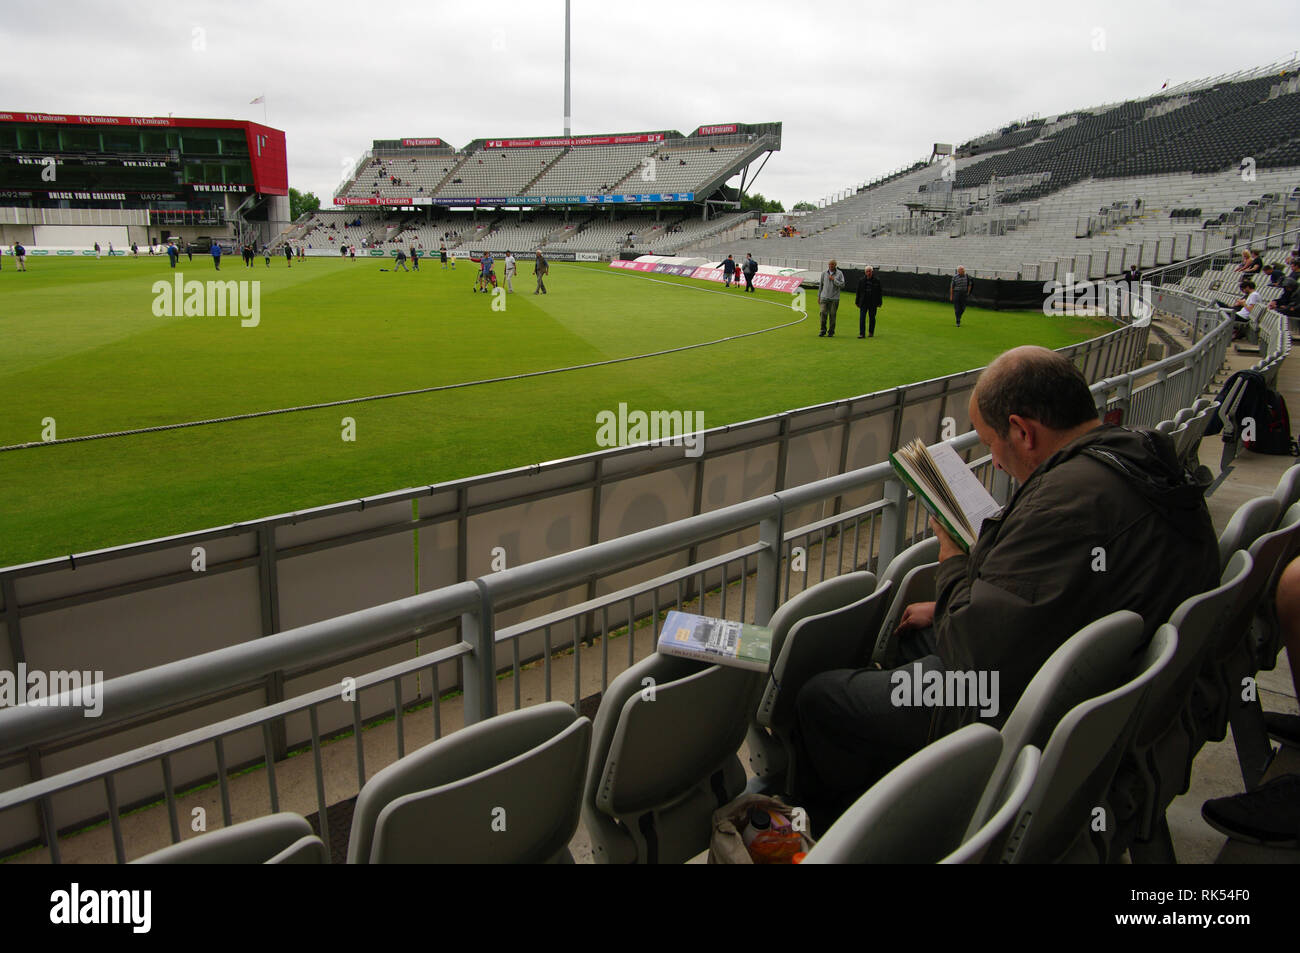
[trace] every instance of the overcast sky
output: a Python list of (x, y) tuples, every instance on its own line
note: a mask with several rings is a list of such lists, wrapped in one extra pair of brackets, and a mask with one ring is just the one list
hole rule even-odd
[[(1096, 2), (871, 2), (751, 0), (727, 5), (676, 0), (573, 0), (573, 134), (674, 129), (686, 134), (702, 123), (783, 121), (783, 148), (770, 159), (754, 188), (787, 204), (820, 198), (928, 155), (934, 141), (960, 143), (1013, 120), (1148, 95), (1170, 84), (1289, 59), (1300, 46), (1294, 0), (1261, 0), (1237, 7), (1207, 0)], [(249, 101), (265, 94), (267, 123), (286, 131), (291, 186), (318, 194), (327, 208), (344, 169), (377, 138), (442, 137), (458, 147), (477, 137), (551, 136), (563, 133), (563, 0), (340, 2), (136, 2), (132, 0), (13, 0), (0, 16), (0, 110), (263, 120), (263, 107)]]

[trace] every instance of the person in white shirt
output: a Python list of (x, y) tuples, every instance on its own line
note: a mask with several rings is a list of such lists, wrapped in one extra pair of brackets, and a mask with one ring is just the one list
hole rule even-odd
[(1235, 314), (1238, 321), (1247, 322), (1252, 335), (1258, 330), (1252, 318), (1252, 308), (1261, 301), (1261, 297), (1254, 283), (1248, 279), (1242, 281), (1240, 288), (1245, 297), (1236, 301), (1235, 305), (1238, 309)]
[(504, 268), (504, 274), (507, 291), (513, 294), (512, 279), (516, 272), (516, 260), (511, 251), (507, 251), (506, 254)]

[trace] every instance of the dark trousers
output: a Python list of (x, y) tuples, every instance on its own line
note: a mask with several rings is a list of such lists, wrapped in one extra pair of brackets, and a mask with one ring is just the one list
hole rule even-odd
[[(860, 335), (864, 335), (868, 334), (874, 335), (874, 330), (876, 323), (876, 317), (877, 305), (860, 306)], [(867, 329), (867, 322), (869, 318), (869, 332)]]
[(746, 291), (751, 292), (753, 291), (753, 276), (750, 272), (745, 272), (744, 276), (746, 284)]
[(955, 313), (957, 326), (960, 326), (962, 316), (967, 306), (967, 295), (963, 293), (953, 295), (952, 301)]
[[(895, 690), (891, 677), (894, 670), (842, 669), (822, 672), (807, 681), (796, 698), (795, 754), (797, 791), (792, 792), (807, 810), (817, 830), (822, 831), (880, 778), (933, 740), (936, 708), (895, 706), (890, 699)], [(933, 648), (933, 629), (926, 629), (905, 640), (900, 649), (904, 662), (900, 667), (910, 672), (913, 662), (920, 662), (923, 672), (946, 670)]]

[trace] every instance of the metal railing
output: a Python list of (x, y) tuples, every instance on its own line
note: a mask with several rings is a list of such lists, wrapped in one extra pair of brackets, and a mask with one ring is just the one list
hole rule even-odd
[[(271, 811), (282, 803), (275, 773), (284, 765), (275, 741), (292, 718), (309, 718), (316, 801), (323, 826), (327, 821), (320, 712), (327, 706), (350, 708), (358, 790), (367, 777), (363, 733), (366, 710), (394, 716), (398, 758), (404, 751), (403, 724), (415, 699), (431, 706), (435, 737), (441, 735), (442, 686), (462, 684), (465, 723), (493, 716), (498, 707), (497, 676), (514, 675), (514, 707), (524, 703), (519, 689), (521, 667), (541, 663), (547, 700), (556, 692), (551, 662), (561, 648), (573, 647), (573, 702), (582, 701), (581, 650), (600, 643), (601, 689), (610, 681), (611, 639), (626, 635), (627, 665), (634, 661), (637, 624), (653, 624), (663, 610), (693, 600), (715, 599), (717, 614), (763, 624), (793, 587), (859, 568), (882, 569), (907, 545), (929, 534), (922, 511), (895, 477), (887, 461), (858, 468), (428, 592), (105, 681), (99, 730), (260, 686), (267, 677), (357, 656), (398, 639), (412, 639), (459, 623), (461, 633), (451, 643), (369, 672), (346, 683), (327, 685), (121, 753), (43, 778), (12, 783), (0, 796), (0, 820), (27, 811), (27, 843), (45, 843), (52, 861), (60, 861), (58, 830), (99, 817), (110, 823), (117, 860), (126, 860), (118, 782), (127, 773), (159, 775), (173, 841), (180, 838), (176, 790), (184, 784), (214, 778), (221, 790), (223, 819), (232, 822), (228, 776), (233, 762), (263, 766)], [(1153, 365), (1100, 380), (1093, 388), (1100, 412), (1121, 412), (1126, 423), (1152, 425), (1195, 400), (1221, 366), (1231, 326), (1226, 320), (1187, 351)], [(24, 706), (0, 710), (0, 755), (63, 744), (85, 730), (82, 709)], [(1138, 327), (1105, 336), (1076, 351), (1081, 361), (1098, 368), (1146, 338)], [(960, 415), (978, 372), (918, 384)], [(969, 462), (998, 499), (1007, 499), (1011, 485), (985, 455)], [(854, 407), (846, 401), (830, 407), (830, 427), (841, 428), (840, 459), (847, 460)], [(557, 595), (585, 588), (588, 598), (557, 609), (547, 608)], [(979, 438), (971, 431), (950, 441), (959, 452), (975, 452)], [(871, 397), (883, 406), (904, 406), (904, 388)], [(898, 444), (904, 417), (895, 413), (890, 447)], [(67, 803), (75, 789), (81, 792), (77, 805)]]

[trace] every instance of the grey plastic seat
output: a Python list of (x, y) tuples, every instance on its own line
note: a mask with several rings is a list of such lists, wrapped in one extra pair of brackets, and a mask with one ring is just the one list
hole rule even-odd
[(933, 536), (915, 544), (902, 552), (887, 567), (885, 577), (894, 580), (895, 594), (879, 630), (872, 653), (872, 662), (888, 667), (897, 642), (894, 633), (908, 604), (919, 601), (931, 601), (933, 597), (934, 581), (938, 565), (939, 540)]
[(1171, 435), (1177, 426), (1173, 420), (1162, 420), (1155, 425), (1154, 430)]
[[(1275, 533), (1284, 534), (1282, 545), (1269, 545), (1270, 551), (1277, 549), (1277, 562), (1258, 604), (1253, 625), (1253, 640), (1258, 670), (1271, 671), (1276, 665), (1276, 661), (1282, 645), (1282, 633), (1276, 610), (1277, 584), (1288, 563), (1300, 553), (1300, 500), (1290, 505), (1284, 514)], [(1299, 467), (1292, 469), (1300, 471)]]
[(1195, 415), (1195, 411), (1191, 407), (1180, 409), (1174, 416), (1173, 421), (1176, 427), (1181, 425), (1189, 420)]
[(1204, 409), (1187, 421), (1186, 429), (1176, 441), (1176, 450), (1179, 458), (1189, 469), (1195, 469), (1199, 464), (1199, 446), (1209, 425), (1214, 418), (1217, 405)]
[[(1158, 630), (1127, 680), (1109, 692), (1086, 701), (1067, 712), (1053, 732), (1044, 750), (1038, 776), (1002, 853), (1002, 862), (1021, 863), (1067, 862), (1096, 862), (1104, 858), (1090, 839), (1090, 829), (1095, 806), (1100, 804), (1114, 777), (1123, 750), (1136, 725), (1137, 715), (1152, 682), (1167, 668), (1176, 651), (1177, 635), (1170, 625)], [(1141, 635), (1141, 617), (1125, 612), (1131, 619), (1115, 622), (1116, 635), (1121, 626), (1131, 626)]]
[[(1113, 690), (1125, 680), (1142, 645), (1144, 629), (1141, 617), (1131, 611), (1123, 610), (1104, 617), (1084, 627), (1055, 650), (1031, 680), (1002, 727), (1004, 747), (997, 766), (971, 822), (973, 828), (981, 826), (993, 815), (1014, 766), (1015, 754), (1028, 745), (1045, 751), (1053, 732), (1065, 715), (1081, 704)], [(1104, 787), (1096, 793), (1093, 804), (1098, 804), (1105, 791)], [(1003, 845), (994, 845), (1000, 855)]]
[(591, 719), (580, 717), (566, 703), (550, 702), (495, 716), (468, 726), (401, 759), (375, 774), (363, 787), (357, 799), (348, 850), (348, 863), (518, 863), (573, 862), (567, 845), (576, 832), (591, 732)]
[(583, 817), (597, 863), (682, 863), (709, 848), (713, 813), (745, 790), (745, 772), (737, 756), (751, 717), (762, 673), (655, 654), (625, 670), (606, 689), (596, 716), (582, 806)]
[(1219, 537), (1220, 568), (1225, 568), (1231, 555), (1239, 549), (1248, 549), (1259, 536), (1272, 530), (1276, 524), (1281, 511), (1276, 500), (1271, 497), (1258, 497), (1245, 502), (1235, 511)]
[[(966, 839), (966, 827), (1002, 751), (1003, 738), (993, 727), (974, 723), (942, 737), (904, 761), (862, 795), (827, 831), (803, 861), (809, 864), (978, 862), (987, 848), (991, 834), (980, 830), (978, 838)], [(1030, 789), (1038, 762), (1036, 749), (1027, 749), (1018, 760), (1019, 775), (1003, 814), (1014, 814)]]
[[(880, 587), (874, 574), (867, 572), (853, 572), (823, 581), (790, 598), (777, 609), (767, 625), (773, 630), (772, 663), (776, 663), (791, 628), (803, 619), (855, 603), (869, 596)], [(749, 764), (755, 775), (754, 791), (776, 790), (783, 783), (787, 766), (785, 745), (755, 719), (748, 730)], [(761, 693), (767, 680), (760, 679), (758, 685)], [(754, 699), (755, 715), (761, 695)]]
[(169, 846), (132, 861), (138, 864), (326, 864), (330, 861), (324, 843), (314, 832), (309, 822), (298, 814), (285, 812), (270, 815), (209, 832)]
[(1248, 552), (1237, 551), (1229, 561), (1218, 587), (1187, 599), (1174, 610), (1168, 623), (1178, 635), (1177, 650), (1170, 664), (1153, 683), (1109, 798), (1108, 850), (1113, 857), (1128, 848), (1135, 862), (1176, 862), (1165, 814), (1175, 797), (1189, 790), (1192, 762), (1197, 752), (1190, 726), (1192, 690), (1219, 632), (1223, 628), (1253, 565)]
[(1243, 780), (1248, 791), (1257, 787), (1272, 758), (1273, 751), (1265, 726), (1257, 690), (1249, 699), (1242, 689), (1247, 680), (1258, 673), (1260, 655), (1267, 650), (1255, 641), (1260, 637), (1257, 616), (1271, 598), (1270, 589), (1275, 591), (1277, 575), (1300, 545), (1300, 506), (1294, 506), (1288, 513), (1284, 526), (1260, 536), (1250, 545), (1249, 552), (1253, 564), (1211, 660), (1212, 674), (1219, 679), (1222, 703), (1216, 710), (1213, 739), (1219, 740), (1230, 723)]
[[(764, 777), (763, 787), (779, 786), (786, 792), (794, 791), (797, 768), (793, 736), (796, 698), (810, 678), (822, 672), (840, 669), (866, 667), (873, 641), (890, 598), (893, 583), (886, 582), (864, 597), (850, 604), (822, 613), (801, 618), (789, 629), (778, 652), (774, 647), (774, 660), (754, 717), (755, 734), (766, 733), (781, 744), (784, 769), (779, 780), (774, 776)], [(766, 762), (771, 766), (775, 760), (770, 755)]]
[(1272, 496), (1279, 503), (1279, 512), (1284, 513), (1292, 506), (1300, 500), (1300, 463), (1288, 469), (1281, 477)]

